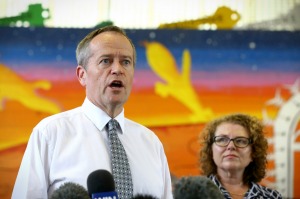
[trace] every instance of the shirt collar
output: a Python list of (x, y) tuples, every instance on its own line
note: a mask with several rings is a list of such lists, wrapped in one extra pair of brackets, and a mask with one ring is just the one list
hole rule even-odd
[[(101, 109), (95, 105), (86, 97), (82, 105), (83, 112), (85, 113), (85, 114), (100, 131), (102, 131), (105, 127), (111, 118), (112, 119), (109, 115)], [(124, 125), (125, 120), (124, 115), (124, 107), (122, 111), (122, 112), (113, 119), (117, 120), (120, 126), (121, 130), (121, 132), (126, 132), (124, 131), (125, 123)]]
[[(223, 194), (225, 198), (231, 198), (231, 197), (228, 191), (223, 187), (221, 183), (218, 179), (216, 175), (212, 174), (209, 177), (217, 186)], [(247, 198), (248, 198), (248, 196), (258, 196), (259, 194), (259, 192), (254, 190), (255, 187), (258, 187), (257, 189), (259, 189), (259, 186), (258, 184), (252, 182), (248, 184), (250, 185), (248, 186), (250, 186), (246, 193), (245, 193), (244, 197)], [(253, 197), (249, 197), (251, 198)]]

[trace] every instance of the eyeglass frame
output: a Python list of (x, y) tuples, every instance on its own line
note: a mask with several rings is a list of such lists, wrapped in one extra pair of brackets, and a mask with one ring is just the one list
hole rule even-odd
[[(250, 138), (239, 136), (240, 137), (230, 138), (226, 136), (214, 136), (213, 138), (213, 142), (214, 144), (215, 142), (217, 146), (223, 147), (227, 147), (232, 140), (234, 145), (234, 146), (238, 148), (245, 148), (251, 144), (252, 144), (252, 140)], [(248, 140), (248, 144), (245, 146), (241, 147), (236, 145), (235, 140), (239, 139), (240, 138), (246, 139)], [(227, 139), (229, 140), (227, 144), (223, 146), (220, 145), (216, 143), (216, 138), (218, 137), (228, 138)]]

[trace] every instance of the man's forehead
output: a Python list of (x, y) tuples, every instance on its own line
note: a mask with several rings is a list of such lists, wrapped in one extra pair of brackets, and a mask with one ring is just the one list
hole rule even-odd
[(123, 35), (119, 33), (115, 32), (104, 32), (94, 37), (90, 43), (90, 47), (94, 48), (98, 48), (103, 47), (108, 48), (107, 50), (111, 49), (112, 50), (114, 49), (122, 51), (128, 51), (131, 53), (133, 53), (133, 48), (129, 40)]

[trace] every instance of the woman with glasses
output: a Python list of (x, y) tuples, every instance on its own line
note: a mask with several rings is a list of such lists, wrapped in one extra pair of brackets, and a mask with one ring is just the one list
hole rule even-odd
[(232, 114), (215, 119), (207, 124), (201, 133), (200, 165), (203, 174), (209, 177), (219, 188), (226, 199), (237, 199), (241, 198), (254, 199), (261, 198), (280, 199), (282, 198), (281, 194), (277, 191), (261, 185), (259, 182), (265, 177), (266, 171), (268, 142), (264, 135), (263, 126), (257, 118), (243, 114)]

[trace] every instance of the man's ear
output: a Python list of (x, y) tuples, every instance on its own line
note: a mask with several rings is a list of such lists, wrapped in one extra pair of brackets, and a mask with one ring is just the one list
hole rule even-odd
[(86, 70), (83, 66), (79, 65), (78, 65), (76, 69), (76, 75), (81, 85), (84, 86), (86, 85), (86, 77), (87, 73), (86, 75)]

